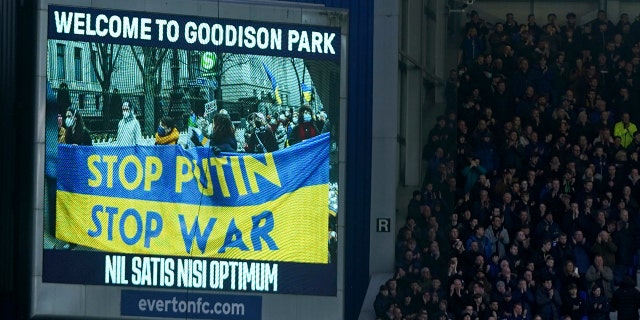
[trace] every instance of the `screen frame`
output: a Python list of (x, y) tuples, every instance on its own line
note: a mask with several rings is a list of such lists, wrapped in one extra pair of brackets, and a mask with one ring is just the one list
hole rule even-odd
[[(294, 300), (298, 310), (317, 319), (338, 318), (343, 314), (345, 225), (346, 152), (347, 100), (348, 15), (346, 9), (327, 9), (321, 6), (267, 1), (253, 1), (241, 4), (230, 1), (219, 2), (185, 1), (172, 0), (163, 4), (136, 0), (125, 3), (88, 3), (84, 1), (60, 1), (52, 2), (41, 0), (38, 10), (38, 45), (36, 83), (36, 111), (34, 115), (35, 129), (35, 192), (33, 210), (32, 290), (31, 316), (95, 317), (121, 318), (118, 308), (112, 306), (119, 301), (121, 290), (132, 287), (114, 287), (110, 286), (46, 283), (42, 283), (42, 271), (44, 215), (45, 112), (46, 86), (47, 25), (48, 5), (64, 5), (105, 9), (149, 12), (275, 23), (299, 24), (305, 26), (316, 26), (339, 27), (341, 31), (340, 44), (340, 97), (339, 154), (338, 162), (340, 190), (338, 200), (340, 211), (338, 215), (338, 240), (337, 291), (336, 297), (298, 296), (293, 295), (228, 292), (220, 292), (224, 294), (254, 295), (263, 296), (262, 316), (266, 317), (286, 315)], [(211, 12), (217, 11), (216, 15), (201, 15), (207, 8)], [(147, 290), (162, 290), (160, 289), (143, 288)], [(107, 304), (103, 299), (113, 302)], [(184, 290), (170, 289), (178, 292)]]

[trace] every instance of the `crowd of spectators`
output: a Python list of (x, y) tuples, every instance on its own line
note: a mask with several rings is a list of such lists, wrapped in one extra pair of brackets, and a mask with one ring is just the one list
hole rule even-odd
[(635, 287), (640, 236), (640, 132), (635, 124), (640, 124), (640, 18), (633, 20), (623, 13), (616, 24), (609, 20), (605, 11), (599, 11), (596, 20), (578, 25), (575, 14), (569, 12), (561, 25), (552, 12), (542, 26), (532, 14), (525, 23), (517, 23), (509, 12), (505, 21), (488, 24), (472, 11), (461, 43), (457, 70), (452, 70), (446, 87), (447, 110), (430, 131), (423, 155), (428, 168), (422, 190), (415, 191), (409, 203), (406, 222), (397, 235), (395, 275), (382, 285), (373, 305), (378, 319), (574, 319), (609, 319), (610, 312), (617, 311), (617, 319), (638, 319), (640, 293)]

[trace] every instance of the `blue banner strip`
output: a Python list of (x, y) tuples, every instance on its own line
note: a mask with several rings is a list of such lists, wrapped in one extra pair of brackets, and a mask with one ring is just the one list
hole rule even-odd
[[(270, 154), (228, 154), (224, 153), (217, 157), (213, 155), (209, 148), (202, 147), (186, 150), (180, 146), (141, 146), (127, 147), (58, 145), (58, 190), (81, 194), (163, 202), (182, 203), (206, 206), (244, 206), (261, 204), (278, 198), (306, 186), (327, 184), (329, 180), (329, 134), (325, 133), (293, 146)], [(210, 191), (202, 191), (210, 187)]]

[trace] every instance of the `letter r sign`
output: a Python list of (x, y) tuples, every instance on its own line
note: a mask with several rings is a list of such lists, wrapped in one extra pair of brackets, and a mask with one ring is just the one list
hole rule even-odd
[(378, 218), (377, 220), (377, 224), (376, 229), (377, 227), (377, 232), (390, 232), (391, 230), (390, 225), (391, 223), (390, 218)]

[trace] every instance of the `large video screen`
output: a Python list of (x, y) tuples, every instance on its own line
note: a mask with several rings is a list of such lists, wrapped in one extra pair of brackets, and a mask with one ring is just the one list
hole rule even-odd
[(42, 282), (54, 283), (335, 296), (337, 291), (338, 145), (340, 105), (340, 28), (332, 28), (88, 8), (49, 6), (46, 75), (47, 87), (45, 187)]

